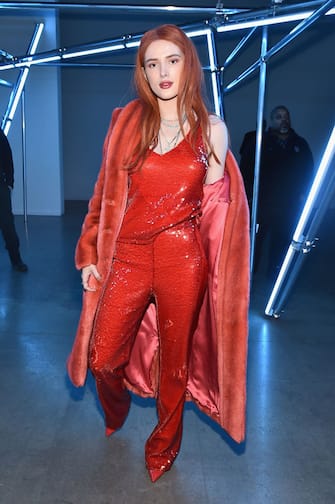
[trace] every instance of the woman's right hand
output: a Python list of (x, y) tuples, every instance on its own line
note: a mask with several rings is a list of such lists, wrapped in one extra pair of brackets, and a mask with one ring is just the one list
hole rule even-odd
[(92, 264), (89, 265), (84, 267), (83, 266), (81, 274), (83, 290), (91, 292), (96, 291), (96, 288), (92, 287), (89, 286), (90, 281), (91, 277), (94, 277), (97, 281), (101, 282), (101, 276), (98, 271), (96, 265)]

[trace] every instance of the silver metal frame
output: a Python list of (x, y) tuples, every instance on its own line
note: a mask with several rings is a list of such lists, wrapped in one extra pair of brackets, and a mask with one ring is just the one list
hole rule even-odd
[(263, 130), (264, 105), (266, 81), (266, 76), (267, 64), (264, 56), (267, 52), (268, 40), (268, 29), (265, 25), (263, 28), (261, 47), (261, 59), (259, 81), (259, 83), (257, 117), (256, 128), (256, 144), (255, 159), (254, 176), (253, 193), (251, 219), (251, 250), (250, 257), (251, 273), (253, 269), (256, 231), (257, 225), (257, 207), (259, 192), (260, 169), (261, 161), (262, 136)]
[[(252, 75), (259, 68), (259, 83), (257, 117), (254, 193), (251, 221), (251, 270), (253, 265), (257, 215), (257, 205), (261, 155), (262, 129), (267, 62), (310, 26), (323, 16), (329, 14), (335, 14), (335, 0), (328, 0), (324, 2), (316, 1), (282, 7), (274, 4), (268, 10), (254, 12), (242, 10), (229, 11), (222, 9), (215, 9), (215, 16), (211, 22), (182, 27), (191, 36), (205, 35), (209, 57), (209, 68), (212, 78), (213, 98), (218, 97), (215, 104), (216, 112), (223, 116), (223, 95), (231, 91)], [(5, 62), (0, 63), (0, 71), (11, 68), (28, 68), (36, 64), (47, 64), (51, 65), (68, 64), (63, 61), (86, 56), (133, 48), (138, 46), (142, 34), (126, 35), (115, 39), (96, 42), (68, 48), (62, 48), (33, 55), (28, 52), (25, 56), (8, 58)], [(230, 64), (254, 34), (257, 26), (263, 26), (261, 48), (259, 58), (223, 89), (222, 83), (224, 66), (219, 68), (214, 34), (233, 30), (242, 30), (249, 26), (253, 28), (242, 39), (226, 59), (225, 66)], [(60, 4), (52, 2), (20, 2), (20, 8), (71, 8), (100, 9), (104, 8), (140, 10), (150, 10), (150, 12), (165, 12), (171, 8), (158, 6), (106, 6), (106, 4)], [(268, 50), (268, 25), (285, 22), (293, 22), (290, 17), (292, 12), (297, 19), (302, 19), (293, 29), (276, 44)], [(301, 261), (301, 256), (295, 262), (297, 266), (291, 272), (291, 281), (287, 280), (284, 289), (280, 290), (284, 283), (283, 278), (288, 276), (290, 264), (286, 266), (284, 261), (281, 271), (282, 275), (279, 286), (278, 281), (274, 284), (277, 288), (275, 297), (281, 308), (296, 275)], [(272, 292), (266, 310), (266, 314), (278, 317), (278, 308), (272, 308)], [(13, 2), (4, 3), (0, 1), (0, 8), (18, 8), (17, 3)], [(172, 12), (181, 13), (189, 12), (189, 8), (175, 7)], [(190, 8), (194, 12), (214, 13), (212, 9), (198, 9)], [(320, 218), (315, 218), (309, 230), (308, 235), (314, 230)], [(335, 183), (335, 176), (330, 183)], [(314, 239), (308, 241), (313, 244)]]
[[(26, 165), (26, 147), (25, 114), (25, 108), (24, 89), (26, 80), (31, 67), (25, 67), (20, 70), (16, 83), (14, 84), (9, 98), (9, 102), (1, 126), (1, 128), (7, 136), (18, 104), (21, 98), (21, 106), (22, 114), (21, 118), (22, 122), (22, 153), (23, 167), (22, 171), (23, 187), (23, 204), (25, 225), (27, 226), (27, 220), (28, 216), (27, 211), (27, 188)], [(31, 40), (28, 47), (27, 54), (34, 54), (37, 48), (44, 27), (44, 23), (38, 23), (35, 27)]]
[[(20, 69), (20, 72), (16, 82), (13, 86), (9, 99), (9, 103), (3, 118), (1, 126), (6, 136), (10, 128), (11, 122), (14, 116), (16, 108), (20, 99), (21, 94), (23, 91), (28, 74), (30, 70), (30, 65), (26, 65)], [(27, 50), (27, 55), (35, 54), (44, 27), (44, 23), (37, 23), (34, 30), (32, 37)]]
[(80, 2), (73, 3), (69, 2), (55, 2), (51, 1), (31, 2), (25, 2), (21, 1), (11, 2), (0, 2), (0, 9), (7, 10), (20, 10), (25, 9), (30, 11), (32, 10), (53, 9), (65, 11), (74, 10), (78, 10), (107, 12), (110, 11), (123, 11), (159, 13), (184, 14), (204, 14), (212, 16), (217, 14), (219, 9), (220, 14), (227, 15), (248, 11), (250, 9), (240, 9), (209, 7), (189, 7), (169, 5), (168, 6), (156, 5), (135, 5), (134, 3), (124, 4), (111, 4), (95, 2), (90, 3)]

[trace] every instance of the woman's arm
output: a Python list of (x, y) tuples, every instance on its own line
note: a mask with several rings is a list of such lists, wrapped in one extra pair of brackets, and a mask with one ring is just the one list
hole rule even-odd
[[(81, 234), (76, 247), (75, 258), (75, 262), (77, 269), (82, 269), (86, 267), (91, 268), (92, 265), (96, 265), (98, 261), (97, 250), (97, 236), (98, 232), (101, 208), (102, 196), (104, 188), (108, 146), (112, 133), (113, 128), (122, 109), (117, 107), (113, 112), (108, 131), (104, 141), (103, 150), (102, 162), (97, 181), (95, 185), (94, 192), (89, 204), (89, 208), (83, 224)], [(84, 278), (84, 283), (87, 283)], [(96, 278), (98, 277), (94, 274)]]
[(90, 199), (88, 212), (83, 223), (80, 237), (77, 243), (75, 254), (75, 262), (77, 269), (81, 269), (86, 266), (97, 263), (98, 258), (97, 255), (97, 238), (100, 216), (102, 195), (105, 175), (105, 167), (103, 163), (97, 180), (92, 198)]
[(214, 115), (210, 115), (210, 139), (211, 145), (219, 161), (219, 162), (216, 161), (213, 155), (210, 156), (209, 161), (206, 178), (205, 180), (205, 184), (211, 184), (223, 177), (225, 163), (228, 147), (228, 133), (227, 128), (224, 122), (218, 117)]

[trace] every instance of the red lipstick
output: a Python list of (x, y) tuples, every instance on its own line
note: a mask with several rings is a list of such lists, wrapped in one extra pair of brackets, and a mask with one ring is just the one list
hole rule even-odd
[(170, 81), (164, 81), (159, 84), (159, 85), (161, 89), (169, 89), (172, 85), (173, 83)]

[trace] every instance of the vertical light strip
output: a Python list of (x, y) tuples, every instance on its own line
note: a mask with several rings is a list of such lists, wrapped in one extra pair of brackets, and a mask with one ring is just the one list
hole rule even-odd
[(9, 106), (6, 112), (5, 116), (3, 120), (3, 124), (2, 128), (6, 136), (8, 134), (11, 124), (13, 118), (15, 114), (19, 100), (20, 100), (23, 89), (29, 72), (29, 68), (25, 68), (20, 71), (20, 75), (18, 80), (11, 94)]
[(293, 241), (288, 250), (272, 291), (265, 309), (265, 315), (273, 315), (275, 312), (275, 303), (278, 297), (286, 275), (295, 253), (301, 253), (300, 249), (305, 239), (305, 235), (303, 233), (310, 217), (312, 210), (315, 206), (316, 201), (319, 195), (332, 159), (335, 153), (335, 126), (334, 126), (315, 177), (311, 188), (295, 231), (293, 235)]
[(215, 112), (217, 114), (221, 117), (223, 116), (222, 100), (220, 99), (220, 95), (218, 82), (217, 69), (216, 54), (215, 49), (214, 36), (212, 32), (213, 31), (208, 28), (190, 31), (185, 28), (185, 32), (189, 38), (206, 35), (207, 41), (207, 46), (209, 58), (209, 64), (211, 72), (211, 78), (213, 97)]
[(287, 274), (290, 266), (292, 262), (294, 256), (297, 251), (290, 245), (280, 270), (267, 304), (265, 310), (265, 314), (270, 316), (275, 315), (274, 305), (279, 295), (284, 282), (285, 277)]
[(24, 88), (21, 95), (21, 99), (22, 107), (21, 105), (22, 128), (21, 132), (22, 134), (22, 176), (23, 198), (24, 219), (26, 231), (26, 237), (28, 237), (27, 218), (28, 214), (27, 201), (28, 201), (27, 196), (27, 187), (26, 164), (26, 125), (25, 102), (25, 93)]
[[(2, 128), (6, 136), (7, 135), (11, 125), (12, 120), (14, 116), (28, 75), (30, 69), (29, 62), (26, 62), (28, 66), (21, 70), (19, 76), (10, 96), (9, 103), (2, 124)], [(35, 28), (35, 30), (30, 43), (27, 54), (33, 55), (36, 51), (39, 42), (44, 28), (44, 23), (38, 23)]]
[(219, 82), (217, 72), (217, 68), (216, 53), (215, 49), (214, 34), (210, 29), (206, 30), (207, 44), (211, 74), (212, 89), (214, 102), (215, 112), (218, 116), (223, 117), (223, 112), (222, 101), (220, 98), (219, 86)]
[(37, 47), (39, 43), (44, 27), (44, 23), (38, 23), (35, 28), (35, 31), (32, 38), (29, 49), (28, 50), (28, 54), (30, 54), (32, 55), (36, 53)]
[(267, 64), (263, 56), (267, 53), (268, 41), (268, 27), (266, 26), (262, 28), (261, 54), (260, 61), (261, 59), (260, 69), (258, 93), (257, 121), (256, 130), (256, 142), (254, 172), (251, 219), (251, 240), (250, 263), (250, 269), (253, 271), (256, 234), (257, 222), (257, 210), (259, 190), (260, 171), (263, 129), (264, 106), (266, 82), (266, 78)]
[(331, 161), (334, 155), (335, 149), (335, 126), (334, 126), (320, 164), (309, 194), (304, 207), (300, 218), (293, 236), (293, 240), (297, 242), (301, 241), (302, 233), (310, 216), (312, 210), (314, 206), (316, 198), (318, 197), (328, 169)]

